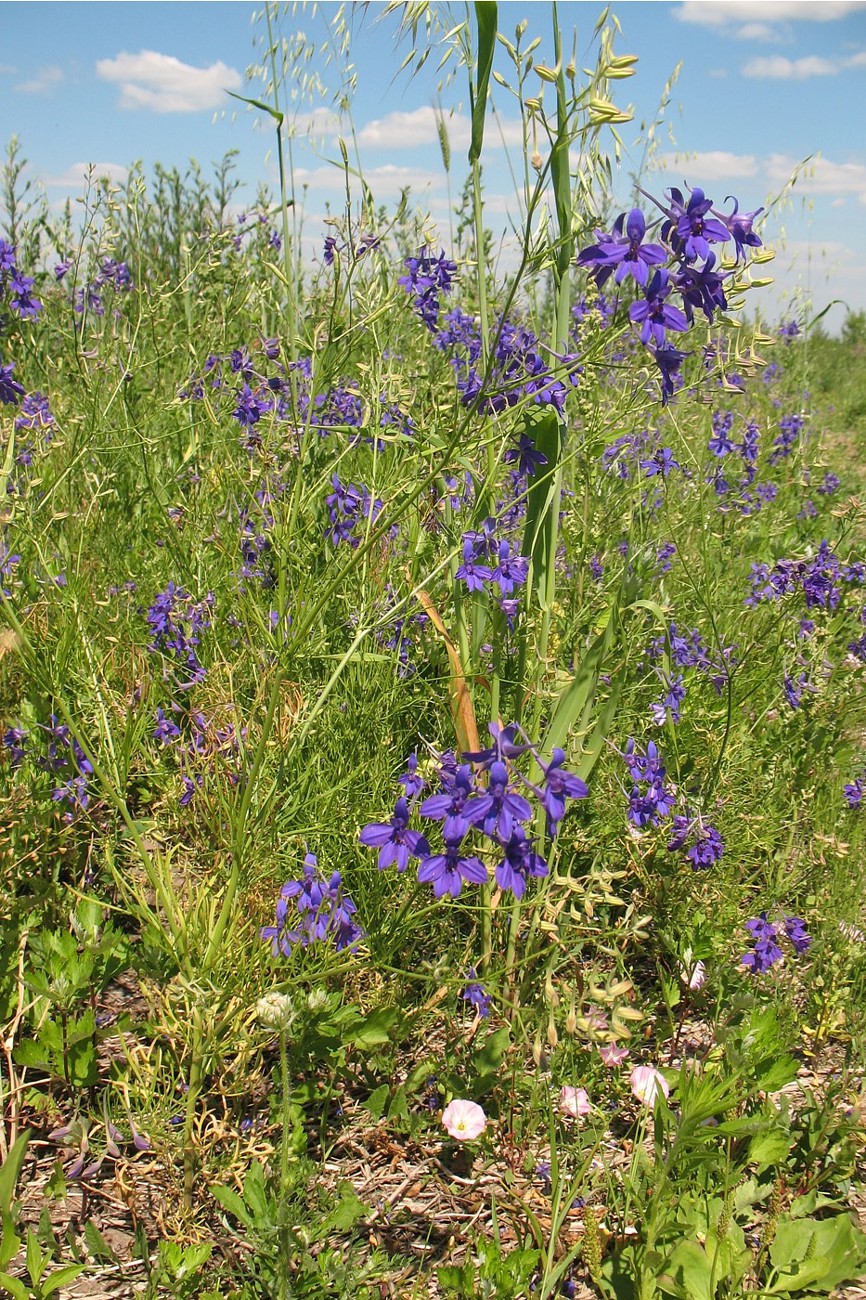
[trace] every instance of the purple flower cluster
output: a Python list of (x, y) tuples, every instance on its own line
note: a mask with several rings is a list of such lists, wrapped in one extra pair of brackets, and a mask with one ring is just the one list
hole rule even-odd
[[(118, 295), (132, 292), (135, 287), (131, 271), (127, 263), (110, 258), (104, 258), (93, 277), (86, 285), (80, 286), (74, 291), (73, 308), (76, 313), (81, 315), (86, 311), (97, 317), (102, 317), (105, 313), (104, 293), (107, 289)], [(62, 279), (69, 267), (69, 262), (60, 264), (55, 269), (55, 276), (58, 281)], [(59, 267), (63, 267), (63, 275), (57, 275)]]
[(657, 827), (673, 810), (676, 802), (675, 795), (665, 787), (666, 768), (656, 745), (650, 740), (645, 755), (637, 752), (633, 738), (629, 738), (622, 754), (632, 781), (632, 789), (629, 797), (628, 820), (641, 829), (647, 826)]
[(209, 629), (214, 598), (211, 592), (202, 601), (196, 602), (184, 589), (169, 581), (167, 588), (156, 596), (146, 615), (152, 638), (149, 648), (150, 652), (159, 652), (168, 657), (175, 668), (183, 668), (188, 677), (186, 681), (174, 683), (180, 689), (186, 689), (204, 680), (207, 672), (198, 659), (197, 651), (203, 632)]
[(310, 944), (334, 942), (334, 949), (356, 948), (365, 934), (354, 918), (357, 909), (343, 887), (341, 874), (335, 870), (327, 881), (320, 874), (316, 854), (308, 853), (304, 859), (303, 880), (288, 880), (282, 888), (278, 899), (276, 925), (261, 927), (260, 936), (271, 941), (274, 956), (290, 957), (293, 947), (307, 948)]
[(811, 945), (811, 937), (806, 931), (803, 919), (783, 914), (780, 921), (771, 922), (766, 911), (762, 911), (758, 916), (747, 921), (746, 927), (753, 939), (752, 947), (741, 957), (741, 964), (756, 973), (763, 973), (783, 958), (783, 953), (778, 941), (784, 934), (797, 955), (804, 953)]
[(764, 563), (753, 564), (750, 579), (752, 590), (745, 603), (749, 605), (781, 600), (786, 595), (801, 592), (807, 607), (835, 610), (842, 599), (842, 584), (861, 585), (866, 581), (866, 567), (860, 562), (844, 563), (835, 555), (826, 539), (823, 539), (814, 558), (799, 560), (778, 560), (771, 569)]
[[(711, 324), (717, 311), (727, 310), (724, 283), (731, 273), (718, 270), (716, 255), (709, 246), (734, 241), (738, 260), (745, 257), (746, 249), (761, 246), (752, 224), (760, 211), (740, 214), (736, 198), (730, 215), (715, 210), (700, 188), (694, 188), (687, 201), (679, 188), (669, 189), (667, 204), (646, 195), (665, 214), (660, 233), (662, 243), (646, 242), (648, 230), (645, 216), (639, 208), (619, 215), (610, 232), (595, 230), (596, 243), (580, 251), (577, 264), (588, 269), (600, 288), (612, 277), (618, 287), (630, 276), (644, 296), (629, 306), (629, 319), (640, 328), (640, 342), (649, 347), (661, 373), (663, 405), (673, 395), (675, 378), (685, 355), (670, 344), (667, 333), (684, 333), (694, 321), (695, 311), (702, 311)], [(681, 307), (670, 302), (671, 293), (679, 295)]]
[(183, 790), (178, 803), (182, 807), (187, 807), (203, 785), (207, 776), (213, 776), (219, 767), (228, 770), (229, 783), (236, 784), (240, 779), (241, 742), (246, 738), (246, 728), (242, 729), (239, 737), (233, 723), (219, 728), (200, 711), (187, 711), (174, 702), (169, 709), (174, 716), (167, 716), (162, 706), (156, 710), (156, 724), (153, 734), (155, 740), (174, 751), (180, 772)]
[[(374, 499), (363, 485), (359, 487), (353, 484), (344, 485), (335, 471), (331, 477), (332, 491), (326, 498), (330, 521), (330, 525), (325, 531), (325, 535), (336, 547), (342, 542), (348, 543), (353, 549), (357, 548), (368, 525), (374, 524), (384, 505), (379, 498)], [(395, 537), (396, 529), (392, 527), (388, 536)]]
[(404, 259), (406, 274), (398, 278), (398, 282), (412, 298), (413, 308), (430, 331), (435, 330), (439, 316), (441, 295), (447, 295), (451, 290), (457, 270), (456, 264), (445, 256), (444, 250), (436, 257), (429, 250), (421, 249), (418, 254)]
[(509, 600), (514, 596), (515, 590), (527, 582), (529, 561), (526, 557), (512, 555), (508, 540), (495, 538), (496, 521), (489, 517), (484, 523), (480, 532), (467, 532), (462, 535), (462, 561), (456, 571), (455, 578), (464, 584), (469, 592), (481, 592), (488, 588), (497, 588), (500, 599)]
[(36, 766), (43, 771), (51, 774), (54, 783), (50, 796), (52, 802), (69, 805), (63, 819), (69, 824), (77, 812), (86, 810), (90, 804), (91, 792), (88, 784), (93, 776), (93, 766), (86, 756), (79, 742), (66, 724), (60, 723), (56, 715), (52, 714), (47, 724), (39, 724), (36, 731), (42, 742), (37, 751), (32, 751), (29, 742), (34, 735), (21, 727), (9, 727), (2, 737), (2, 745), (8, 751), (12, 768), (18, 768), (31, 753)]
[(669, 851), (685, 851), (685, 855), (695, 871), (711, 868), (723, 858), (724, 842), (718, 830), (704, 821), (700, 816), (692, 816), (687, 809), (685, 814), (676, 814), (673, 818), (671, 839), (668, 845)]
[[(417, 775), (417, 758), (400, 780), (413, 805), (401, 795), (390, 823), (370, 823), (360, 831), (360, 842), (379, 849), (379, 869), (395, 864), (403, 872), (411, 858), (419, 859), (418, 880), (432, 885), (435, 897), (459, 897), (465, 883), (487, 884), (489, 871), (477, 853), (463, 847), (466, 837), (473, 832), (489, 841), (496, 861), (495, 875), (498, 886), (521, 899), (530, 878), (547, 876), (547, 863), (535, 852), (524, 826), (534, 817), (532, 805), (522, 790), (534, 796), (545, 812), (547, 836), (553, 838), (565, 814), (567, 799), (583, 799), (589, 792), (584, 782), (564, 768), (565, 753), (555, 748), (550, 763), (543, 762), (531, 742), (516, 744), (517, 727), (491, 723), (489, 728), (494, 744), (481, 752), (464, 754), (460, 765), (452, 754), (441, 757), (438, 775), (440, 790), (420, 803), (420, 816), (442, 823), (443, 852), (433, 853), (425, 836), (409, 827), (410, 813), (423, 788)], [(532, 751), (544, 777), (539, 785), (527, 779), (515, 766), (515, 759)]]
[(653, 639), (646, 648), (645, 655), (648, 662), (657, 664), (667, 651), (672, 665), (685, 669), (694, 669), (707, 675), (717, 691), (722, 691), (735, 661), (735, 646), (724, 646), (718, 656), (712, 656), (698, 630), (693, 628), (690, 633), (679, 633), (676, 623), (669, 624), (668, 632)]
[(38, 316), (42, 310), (42, 302), (32, 294), (34, 283), (33, 278), (25, 275), (18, 269), (15, 246), (0, 238), (0, 298), (5, 299), (7, 305), (21, 320), (32, 319)]
[[(528, 328), (505, 319), (500, 322), (491, 346), (492, 352), (487, 377), (482, 370), (482, 341), (477, 322), (457, 307), (448, 314), (433, 339), (434, 347), (449, 354), (462, 404), (469, 406), (477, 403), (482, 411), (498, 413), (529, 402), (535, 405), (551, 405), (562, 415), (569, 388), (577, 383), (579, 370), (569, 356), (555, 357), (547, 353), (536, 335)], [(530, 438), (526, 437), (510, 455), (530, 473), (546, 461), (535, 449)], [(551, 362), (559, 363), (566, 377), (562, 378), (552, 371)]]
[(316, 855), (309, 853), (305, 856), (303, 879), (289, 881), (282, 886), (276, 907), (276, 925), (261, 927), (261, 939), (271, 941), (273, 954), (290, 956), (294, 946), (306, 947), (313, 943), (333, 941), (337, 951), (355, 948), (365, 935), (355, 920), (356, 906), (343, 888), (341, 873), (335, 870), (327, 882), (319, 873)]

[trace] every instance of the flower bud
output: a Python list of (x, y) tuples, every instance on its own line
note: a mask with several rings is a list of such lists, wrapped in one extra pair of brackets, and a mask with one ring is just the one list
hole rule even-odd
[(288, 1031), (297, 1016), (291, 997), (287, 994), (273, 991), (260, 998), (256, 1005), (256, 1013), (260, 1022), (266, 1027), (284, 1034)]

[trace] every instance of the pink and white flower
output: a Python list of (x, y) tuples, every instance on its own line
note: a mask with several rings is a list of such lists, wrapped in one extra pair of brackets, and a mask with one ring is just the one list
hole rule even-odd
[(660, 1092), (667, 1098), (669, 1094), (669, 1085), (663, 1075), (657, 1070), (650, 1066), (637, 1066), (631, 1071), (630, 1080), (632, 1092), (639, 1101), (648, 1106), (653, 1106)]
[(563, 1086), (560, 1091), (559, 1102), (559, 1107), (562, 1112), (572, 1118), (577, 1119), (590, 1113), (591, 1109), (591, 1103), (587, 1093), (584, 1089), (571, 1086)]
[(614, 1067), (621, 1064), (629, 1054), (629, 1050), (614, 1043), (599, 1045), (598, 1050), (603, 1064), (608, 1067)]
[(485, 1129), (487, 1121), (483, 1108), (473, 1101), (462, 1099), (454, 1099), (445, 1107), (442, 1117), (443, 1125), (450, 1136), (459, 1141), (465, 1141), (477, 1139)]

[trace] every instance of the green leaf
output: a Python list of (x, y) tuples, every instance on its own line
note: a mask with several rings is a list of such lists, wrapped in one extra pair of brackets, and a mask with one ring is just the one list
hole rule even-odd
[(17, 1184), (31, 1134), (29, 1129), (22, 1132), (8, 1152), (0, 1168), (0, 1210), (10, 1214)]
[(714, 1300), (715, 1290), (712, 1277), (713, 1271), (712, 1263), (704, 1249), (695, 1240), (687, 1239), (680, 1242), (666, 1262), (665, 1271), (658, 1278), (658, 1285), (663, 1291), (682, 1300)]
[(66, 1264), (54, 1271), (42, 1286), (42, 1293), (46, 1297), (57, 1292), (85, 1271), (85, 1266), (80, 1264)]
[(477, 28), (477, 80), (470, 86), (472, 129), (469, 157), (470, 164), (475, 163), (480, 157), (482, 150), (488, 90), (495, 49), (497, 25), (497, 4), (492, 0), (477, 0), (474, 6)]
[(780, 1295), (802, 1291), (810, 1287), (827, 1294), (843, 1282), (859, 1280), (866, 1262), (866, 1238), (846, 1213), (819, 1221), (793, 1219), (787, 1216), (780, 1218), (770, 1253), (770, 1259), (779, 1276), (767, 1290), (768, 1295)]
[(4, 1272), (0, 1272), (0, 1290), (11, 1296), (16, 1300), (30, 1300), (30, 1291), (20, 1280)]
[(84, 1228), (84, 1240), (88, 1251), (96, 1260), (106, 1263), (118, 1263), (118, 1257), (103, 1235), (92, 1220), (88, 1219)]
[(777, 1129), (769, 1129), (754, 1136), (749, 1146), (748, 1162), (755, 1165), (759, 1173), (769, 1168), (774, 1167), (782, 1163), (790, 1151), (792, 1140), (791, 1134)]
[(284, 114), (270, 105), (260, 100), (243, 96), (231, 91), (226, 91), (230, 96), (248, 105), (256, 108), (268, 114), (271, 118), (275, 120), (278, 126), (282, 125), (284, 118)]
[(767, 1092), (777, 1092), (796, 1078), (800, 1065), (794, 1057), (786, 1055), (771, 1060), (761, 1061), (756, 1068), (753, 1083), (755, 1090)]
[(386, 1105), (390, 1094), (390, 1086), (386, 1083), (384, 1083), (374, 1090), (363, 1104), (373, 1117), (378, 1120), (382, 1117)]
[(248, 1228), (253, 1228), (253, 1220), (245, 1203), (241, 1196), (234, 1189), (221, 1185), (212, 1188), (213, 1195), (220, 1205), (242, 1224)]
[(497, 1073), (510, 1043), (510, 1031), (506, 1024), (488, 1036), (482, 1047), (473, 1055), (473, 1064), (479, 1075), (484, 1076)]
[(400, 1019), (400, 1011), (395, 1008), (380, 1007), (372, 1010), (364, 1018), (358, 1028), (354, 1030), (349, 1040), (353, 1045), (363, 1048), (369, 1048), (382, 1045), (389, 1041), (391, 1031)]

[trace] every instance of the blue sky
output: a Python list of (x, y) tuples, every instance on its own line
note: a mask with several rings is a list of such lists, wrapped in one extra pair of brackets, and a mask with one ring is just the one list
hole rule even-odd
[[(657, 137), (655, 189), (682, 182), (702, 187), (720, 205), (732, 193), (748, 211), (781, 194), (798, 163), (812, 155), (794, 187), (766, 218), (761, 233), (777, 250), (774, 288), (761, 292), (768, 309), (781, 311), (798, 288), (809, 293), (817, 312), (834, 296), (857, 310), (866, 310), (866, 251), (861, 234), (866, 218), (866, 3), (843, 0), (743, 0), (634, 3), (611, 6), (623, 29), (615, 51), (639, 55), (636, 76), (615, 84), (617, 103), (635, 106), (635, 122), (620, 128), (625, 148), (619, 183), (624, 197), (642, 154), (640, 123), (655, 120), (665, 84), (679, 62), (683, 64)], [(121, 181), (132, 160), (183, 168), (192, 155), (206, 169), (228, 149), (238, 149), (239, 206), (252, 203), (258, 182), (276, 183), (271, 131), (225, 91), (258, 96), (262, 88), (246, 80), (265, 30), (247, 3), (0, 3), (0, 114), (6, 138), (17, 132), (33, 178), (56, 206), (80, 192), (87, 163)], [(396, 18), (373, 4), (349, 6), (351, 72), (355, 79), (351, 113), (365, 177), (379, 201), (390, 204), (406, 183), (447, 233), (448, 197), (436, 134), (436, 107), (446, 114), (453, 153), (452, 194), (460, 191), (467, 140), (465, 70), (455, 68), (451, 84), (444, 84), (437, 51), (414, 77), (398, 70), (411, 45), (397, 40)], [(294, 155), (296, 187), (305, 194), (305, 231), (317, 246), (327, 206), (340, 210), (344, 183), (338, 167), (337, 135), (349, 136), (348, 119), (333, 112), (347, 70), (334, 27), (339, 7), (327, 4), (283, 14), (280, 30), (290, 43), (302, 32), (316, 50), (297, 64)], [(522, 173), (519, 124), (509, 94), (497, 85), (493, 96), (502, 130), (489, 123), (483, 159), (491, 225), (517, 217), (513, 175)], [(568, 51), (576, 28), (578, 65), (594, 63), (591, 35), (601, 7), (594, 3), (560, 3), (559, 12)], [(549, 6), (541, 3), (501, 3), (499, 29), (510, 38), (522, 17), (543, 42), (535, 57), (551, 62)], [(495, 66), (507, 80), (511, 68), (501, 48)], [(845, 313), (837, 308), (829, 319), (836, 325)]]

